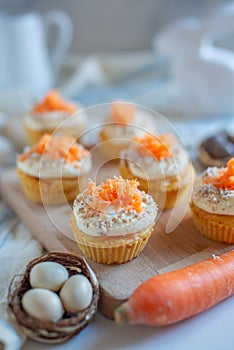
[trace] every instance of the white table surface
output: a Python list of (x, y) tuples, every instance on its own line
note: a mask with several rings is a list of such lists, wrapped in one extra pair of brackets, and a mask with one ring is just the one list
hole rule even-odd
[(118, 326), (112, 321), (104, 317), (100, 313), (96, 314), (93, 322), (78, 335), (63, 344), (55, 345), (41, 344), (28, 339), (22, 350), (50, 350), (54, 349), (69, 350), (75, 349), (78, 350), (115, 350), (119, 349), (126, 350), (149, 350), (153, 349), (166, 350), (234, 350), (234, 331), (233, 327), (234, 313), (234, 297), (231, 297), (203, 313), (181, 322), (174, 325), (159, 328), (150, 326), (136, 325), (130, 325)]

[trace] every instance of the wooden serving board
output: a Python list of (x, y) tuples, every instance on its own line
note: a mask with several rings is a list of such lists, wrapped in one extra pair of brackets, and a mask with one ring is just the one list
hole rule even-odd
[[(135, 288), (148, 278), (158, 274), (185, 266), (228, 250), (233, 249), (233, 246), (218, 243), (207, 239), (199, 234), (194, 227), (189, 210), (186, 213), (181, 222), (181, 218), (185, 209), (184, 204), (180, 210), (161, 213), (148, 243), (143, 252), (136, 258), (130, 262), (119, 265), (111, 265), (99, 264), (87, 259), (90, 265), (96, 274), (100, 284), (101, 292), (99, 307), (100, 312), (106, 316), (112, 319), (114, 309), (121, 303), (128, 298)], [(59, 206), (47, 207), (30, 202), (23, 194), (17, 177), (15, 169), (9, 169), (2, 174), (1, 181), (1, 189), (2, 195), (8, 204), (31, 231), (34, 236), (41, 242), (48, 251), (57, 251), (70, 252), (82, 256), (82, 254), (75, 241), (69, 225), (69, 220), (71, 212), (71, 206), (68, 204)], [(104, 163), (101, 176), (96, 174), (99, 180), (103, 177), (118, 175), (118, 168), (116, 163)], [(165, 233), (167, 226), (176, 226), (172, 233)]]

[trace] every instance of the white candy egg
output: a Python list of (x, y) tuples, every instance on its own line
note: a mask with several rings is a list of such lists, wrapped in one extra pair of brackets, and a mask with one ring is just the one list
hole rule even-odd
[(64, 283), (68, 278), (68, 272), (66, 268), (62, 265), (58, 263), (49, 261), (47, 262), (43, 262), (39, 263), (32, 268), (30, 274), (30, 283), (33, 288), (45, 288), (54, 291), (58, 291)]
[(93, 295), (92, 285), (91, 284), (88, 279), (83, 275), (74, 275), (67, 280), (63, 286), (60, 292), (60, 297), (62, 301), (64, 307), (66, 311), (73, 313), (77, 312), (88, 307), (91, 303)]
[(39, 288), (34, 288), (36, 289), (31, 289), (26, 292), (23, 296), (22, 301), (22, 305), (27, 314), (39, 320), (44, 321), (50, 321), (55, 322), (62, 318), (63, 312), (64, 312), (62, 304), (60, 299), (58, 295), (50, 290)]

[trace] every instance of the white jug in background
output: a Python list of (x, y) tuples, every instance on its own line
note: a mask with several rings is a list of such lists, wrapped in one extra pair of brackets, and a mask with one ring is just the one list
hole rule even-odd
[[(59, 10), (52, 10), (43, 16), (36, 12), (23, 13), (15, 15), (6, 13), (0, 13), (0, 94), (8, 93), (11, 91), (24, 90), (30, 92), (32, 96), (38, 98), (55, 84), (55, 77), (62, 65), (69, 50), (73, 36), (73, 25), (69, 16), (65, 13)], [(47, 42), (50, 30), (53, 26), (57, 32), (53, 47), (49, 53)]]
[(217, 9), (209, 16), (200, 20), (196, 18), (185, 18), (178, 21), (163, 29), (154, 39), (153, 45), (156, 52), (164, 55), (170, 59), (171, 65), (172, 79), (180, 91), (180, 95), (179, 108), (185, 109), (191, 112), (214, 113), (234, 113), (234, 100), (233, 96), (234, 86), (234, 51), (219, 47), (214, 43), (219, 39), (224, 38), (231, 34), (234, 34), (234, 3), (230, 3)]

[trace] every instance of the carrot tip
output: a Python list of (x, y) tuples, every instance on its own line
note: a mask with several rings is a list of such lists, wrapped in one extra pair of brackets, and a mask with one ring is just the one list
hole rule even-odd
[(114, 318), (115, 322), (119, 325), (124, 325), (122, 324), (128, 323), (128, 319), (127, 315), (125, 311), (125, 309), (121, 304), (121, 306), (117, 308), (114, 312)]

